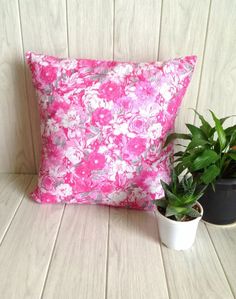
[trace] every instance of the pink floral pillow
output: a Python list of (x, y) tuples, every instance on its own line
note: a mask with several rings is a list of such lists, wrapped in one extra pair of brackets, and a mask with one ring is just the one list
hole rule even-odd
[(32, 72), (33, 82), (39, 97), (39, 105), (41, 120), (42, 141), (43, 145), (38, 185), (31, 197), (38, 202), (47, 203), (81, 203), (100, 204), (149, 210), (154, 208), (152, 200), (163, 196), (163, 191), (160, 184), (160, 180), (169, 181), (169, 158), (172, 152), (172, 145), (163, 151), (162, 146), (168, 133), (173, 130), (176, 114), (191, 78), (196, 60), (196, 56), (188, 56), (163, 62), (141, 63), (128, 63), (108, 61), (81, 59), (61, 59), (50, 56), (36, 54), (29, 52), (25, 55)]

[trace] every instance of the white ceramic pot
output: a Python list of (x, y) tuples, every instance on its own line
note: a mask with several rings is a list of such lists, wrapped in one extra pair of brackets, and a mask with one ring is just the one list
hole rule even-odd
[[(175, 221), (168, 218), (163, 215), (157, 210), (157, 215), (159, 232), (161, 241), (168, 247), (172, 249), (179, 250), (185, 250), (190, 248), (193, 244), (195, 240), (197, 230), (199, 222), (202, 217), (202, 216), (189, 221), (182, 222), (180, 221)], [(203, 210), (202, 206), (198, 203), (197, 203), (199, 206), (201, 210), (201, 215), (203, 215)]]

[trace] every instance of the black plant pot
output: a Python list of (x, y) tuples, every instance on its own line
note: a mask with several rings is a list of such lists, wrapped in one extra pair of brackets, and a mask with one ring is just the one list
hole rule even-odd
[(236, 222), (236, 179), (219, 179), (215, 185), (215, 192), (213, 191), (211, 186), (208, 186), (203, 197), (199, 201), (202, 206), (204, 210), (203, 219), (204, 220), (210, 223), (221, 225), (230, 224)]

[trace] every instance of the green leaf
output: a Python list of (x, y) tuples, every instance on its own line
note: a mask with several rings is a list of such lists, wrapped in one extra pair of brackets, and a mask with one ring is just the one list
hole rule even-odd
[(226, 144), (227, 141), (225, 132), (222, 126), (220, 119), (217, 118), (214, 113), (210, 110), (212, 116), (214, 120), (216, 129), (217, 132), (220, 145), (221, 151), (225, 148)]
[(203, 116), (194, 109), (192, 109), (199, 118), (202, 124), (202, 126), (200, 127), (205, 134), (209, 137), (211, 136), (210, 134), (212, 129), (211, 125), (207, 122)]
[(179, 182), (178, 177), (176, 174), (176, 173), (173, 168), (171, 175), (171, 180), (173, 188), (173, 191), (176, 192), (177, 190), (177, 186)]
[(236, 130), (236, 125), (229, 127), (225, 129), (225, 132), (226, 136), (229, 136), (233, 134)]
[(169, 185), (162, 180), (160, 180), (162, 187), (165, 193), (168, 191), (170, 191), (169, 186)]
[(173, 134), (169, 134), (167, 138), (163, 147), (165, 147), (169, 144), (174, 140), (176, 139), (180, 139), (191, 140), (191, 135), (189, 134), (171, 133)]
[(215, 151), (209, 149), (205, 149), (202, 154), (197, 157), (192, 163), (192, 165), (190, 165), (190, 171), (197, 171), (207, 167), (211, 164), (217, 161), (220, 157)]
[(201, 215), (197, 210), (193, 208), (189, 208), (188, 212), (187, 210), (187, 215), (193, 218), (197, 218), (201, 216)]
[(166, 217), (170, 217), (176, 214), (177, 214), (177, 212), (175, 208), (168, 205), (166, 209), (165, 215)]
[(236, 129), (231, 135), (230, 137), (229, 146), (231, 147), (236, 145)]
[(236, 116), (236, 115), (230, 115), (232, 116), (228, 116), (220, 119), (220, 123), (222, 124), (228, 119), (232, 117)]
[(166, 211), (165, 216), (168, 217), (179, 214), (185, 213), (187, 209), (184, 207), (177, 207), (170, 205), (168, 205), (166, 209)]
[(187, 150), (190, 150), (197, 147), (207, 147), (208, 144), (209, 146), (209, 142), (206, 140), (201, 139), (199, 138), (195, 138), (195, 136), (189, 144), (187, 148)]
[(199, 128), (191, 124), (186, 124), (187, 127), (192, 134), (193, 137), (191, 138), (197, 138), (205, 140), (207, 140), (207, 137), (205, 133)]
[(216, 177), (220, 174), (220, 170), (216, 165), (212, 165), (205, 169), (205, 171), (203, 173), (200, 178), (203, 183), (208, 184), (214, 181)]
[(186, 168), (183, 162), (178, 163), (175, 167), (175, 171), (177, 175), (180, 175)]
[(194, 204), (196, 201), (196, 196), (192, 195), (189, 195), (187, 194), (183, 196), (182, 201), (183, 201), (182, 205), (186, 206), (190, 206)]
[(228, 154), (230, 157), (232, 159), (236, 161), (236, 150), (232, 150), (228, 152)]

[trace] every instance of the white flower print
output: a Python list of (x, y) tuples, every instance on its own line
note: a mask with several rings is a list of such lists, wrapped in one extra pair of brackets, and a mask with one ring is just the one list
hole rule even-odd
[(173, 96), (173, 92), (171, 88), (170, 89), (170, 84), (166, 83), (163, 83), (160, 88), (160, 93), (165, 100), (169, 101)]
[(156, 123), (152, 125), (148, 128), (147, 136), (148, 134), (148, 138), (153, 139), (151, 140), (155, 140), (161, 137), (162, 129), (162, 127), (160, 123)]
[(127, 198), (127, 193), (123, 191), (119, 191), (121, 192), (116, 192), (109, 195), (108, 196), (108, 197), (112, 203), (116, 205), (123, 201)]
[(114, 72), (118, 74), (119, 78), (121, 76), (123, 76), (130, 74), (133, 70), (133, 67), (131, 65), (127, 64), (121, 64), (123, 65), (119, 65), (114, 68)]
[(69, 147), (65, 152), (65, 157), (73, 164), (78, 164), (80, 162), (83, 157), (83, 153), (75, 148), (71, 147)]
[(56, 187), (56, 191), (59, 197), (62, 196), (62, 197), (71, 195), (72, 193), (72, 187), (68, 184), (60, 184)]
[(74, 109), (69, 110), (67, 113), (65, 113), (62, 119), (62, 126), (65, 128), (73, 128), (77, 127), (80, 121), (80, 118), (78, 112)]
[(147, 103), (147, 104), (142, 106), (141, 108), (140, 106), (139, 112), (140, 110), (140, 115), (147, 118), (152, 117), (156, 115), (160, 112), (161, 108), (161, 106), (157, 103), (153, 102), (155, 103)]
[(59, 129), (59, 125), (54, 119), (50, 118), (49, 120), (48, 118), (46, 125), (44, 129), (45, 130), (44, 132), (46, 136), (49, 136), (54, 133), (58, 131)]

